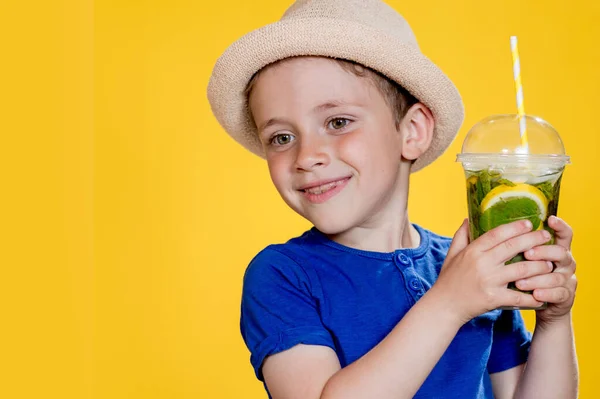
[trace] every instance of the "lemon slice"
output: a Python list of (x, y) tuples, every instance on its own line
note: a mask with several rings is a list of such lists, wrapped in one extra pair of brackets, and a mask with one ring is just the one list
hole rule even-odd
[(513, 198), (529, 198), (537, 203), (540, 213), (540, 218), (543, 222), (546, 218), (546, 216), (548, 201), (546, 197), (540, 189), (528, 184), (516, 184), (515, 186), (499, 185), (490, 191), (481, 202), (481, 211), (483, 212), (495, 205), (500, 201), (506, 201)]
[(521, 183), (514, 186), (500, 185), (491, 190), (482, 201), (480, 207), (481, 212), (485, 231), (501, 223), (527, 218), (531, 220), (534, 225), (534, 229), (539, 229), (544, 227), (542, 222), (546, 220), (547, 214), (548, 200), (541, 190), (528, 184)]

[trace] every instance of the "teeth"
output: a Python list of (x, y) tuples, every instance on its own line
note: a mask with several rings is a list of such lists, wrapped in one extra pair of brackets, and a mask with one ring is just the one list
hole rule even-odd
[(336, 186), (339, 182), (332, 182), (327, 184), (307, 189), (305, 189), (305, 192), (312, 194), (316, 194), (317, 195), (327, 191), (331, 189)]

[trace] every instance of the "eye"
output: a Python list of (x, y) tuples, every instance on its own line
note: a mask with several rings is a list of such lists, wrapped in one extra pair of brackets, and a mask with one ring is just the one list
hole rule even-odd
[(328, 123), (328, 127), (329, 127), (335, 130), (339, 130), (344, 128), (345, 127), (351, 122), (349, 119), (343, 118), (334, 118)]
[(271, 138), (271, 144), (279, 146), (282, 146), (288, 144), (294, 140), (294, 137), (290, 134), (277, 134)]

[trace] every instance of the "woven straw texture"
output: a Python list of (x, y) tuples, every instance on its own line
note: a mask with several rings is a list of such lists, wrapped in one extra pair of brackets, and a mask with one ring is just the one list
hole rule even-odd
[(218, 121), (227, 133), (247, 149), (264, 158), (264, 154), (254, 126), (250, 118), (244, 91), (252, 76), (268, 64), (294, 56), (323, 56), (351, 60), (376, 70), (398, 83), (432, 110), (435, 121), (434, 137), (430, 148), (412, 165), (412, 172), (418, 171), (441, 155), (453, 141), (463, 121), (464, 111), (462, 100), (457, 89), (450, 80), (437, 66), (421, 53), (412, 30), (404, 18), (393, 9), (380, 0), (297, 0), (284, 14), (281, 20), (251, 32), (241, 38), (230, 46), (217, 61), (210, 79), (207, 92), (212, 111)]

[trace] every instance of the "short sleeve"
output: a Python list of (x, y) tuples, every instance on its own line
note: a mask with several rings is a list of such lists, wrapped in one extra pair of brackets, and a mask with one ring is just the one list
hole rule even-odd
[(266, 357), (291, 348), (297, 344), (320, 345), (335, 348), (331, 335), (322, 323), (317, 300), (312, 294), (312, 283), (304, 270), (293, 260), (271, 247), (267, 247), (254, 258), (246, 270), (243, 285), (240, 325), (242, 336), (251, 354), (251, 363), (259, 380), (263, 381), (261, 367)]
[(504, 371), (517, 366), (526, 362), (528, 356), (531, 343), (531, 333), (527, 331), (520, 311), (516, 310), (503, 310), (500, 316), (494, 325), (493, 329), (492, 346), (490, 356), (487, 366), (489, 374)]

